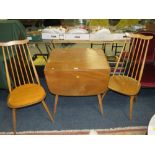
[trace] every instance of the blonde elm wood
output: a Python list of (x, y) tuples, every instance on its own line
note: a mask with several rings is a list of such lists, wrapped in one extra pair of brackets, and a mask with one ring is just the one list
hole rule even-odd
[(12, 108), (13, 126), (13, 131), (15, 135), (16, 133), (16, 109), (25, 107), (42, 102), (43, 106), (48, 114), (50, 118), (51, 121), (54, 122), (53, 118), (45, 102), (44, 103), (44, 99), (46, 95), (44, 88), (40, 85), (39, 77), (38, 76), (34, 65), (32, 59), (27, 43), (28, 43), (28, 40), (22, 40), (18, 41), (13, 41), (0, 43), (0, 48), (2, 48), (3, 55), (4, 59), (5, 68), (7, 81), (9, 90), (8, 103), (7, 103), (9, 108)]
[(132, 116), (133, 106), (134, 100), (134, 96), (130, 96), (130, 109), (129, 114), (130, 120), (132, 120)]
[(119, 75), (115, 76), (111, 76), (109, 82), (108, 88), (115, 91), (116, 89), (118, 93), (123, 93), (125, 95), (137, 95), (139, 91), (141, 86), (139, 82), (136, 80), (127, 76), (124, 76)]
[(54, 120), (47, 106), (47, 105), (43, 99), (42, 102), (44, 108), (48, 114), (50, 119), (53, 124), (54, 122)]
[[(130, 34), (129, 36), (131, 44), (130, 49), (129, 51), (125, 51), (124, 53), (124, 47), (123, 47), (119, 57), (116, 65), (114, 71), (113, 75), (111, 76), (109, 81), (108, 88), (114, 91), (130, 97), (130, 109), (129, 116), (130, 120), (132, 120), (132, 116), (133, 106), (134, 101), (136, 101), (137, 94), (139, 93), (141, 86), (140, 82), (142, 76), (145, 63), (146, 56), (148, 49), (149, 41), (154, 37), (152, 36), (146, 36), (139, 34)], [(125, 66), (121, 66), (122, 68), (118, 73), (118, 67), (120, 67), (120, 64), (125, 64)], [(124, 71), (123, 69), (124, 67)]]
[(58, 95), (55, 95), (55, 99), (54, 108), (54, 114), (55, 116), (56, 112), (58, 101)]
[(52, 52), (45, 67), (44, 71), (49, 90), (54, 94), (68, 96), (68, 95), (75, 96), (81, 96), (94, 95), (99, 94), (104, 92), (105, 88), (107, 88), (107, 86), (109, 78), (110, 68), (106, 58), (102, 50), (84, 49), (56, 49), (52, 51)]
[(13, 131), (15, 135), (16, 133), (16, 109), (12, 109), (12, 117), (13, 121), (12, 119), (13, 123)]
[[(51, 93), (58, 95), (67, 96), (82, 96), (97, 95), (103, 93), (107, 89), (110, 73), (110, 68), (106, 58), (102, 50), (100, 49), (91, 49), (87, 48), (81, 49), (82, 48), (78, 49), (54, 49), (50, 55), (44, 70), (46, 81), (49, 89)], [(58, 100), (58, 96), (56, 96), (55, 103), (55, 110)]]
[(99, 105), (98, 103), (99, 107), (99, 110), (102, 115), (103, 113), (103, 107), (102, 103), (103, 105), (102, 98), (101, 94), (96, 95), (98, 96), (98, 101)]
[(102, 72), (96, 71), (91, 71), (93, 72), (87, 71), (74, 71), (76, 72), (68, 71), (64, 72), (58, 71), (54, 72), (50, 71), (47, 73), (45, 73), (47, 84), (50, 91), (54, 94), (66, 96), (86, 96), (99, 94), (105, 92), (103, 91), (107, 88), (109, 77), (107, 76), (109, 73), (109, 71)]
[(36, 84), (26, 84), (22, 85), (11, 91), (9, 96), (8, 99), (8, 106), (11, 108), (20, 108), (34, 104), (35, 104), (42, 101), (45, 98), (46, 94), (44, 90), (40, 85)]
[(104, 96), (105, 96), (109, 89), (107, 88), (104, 93), (101, 94), (102, 99), (103, 101)]

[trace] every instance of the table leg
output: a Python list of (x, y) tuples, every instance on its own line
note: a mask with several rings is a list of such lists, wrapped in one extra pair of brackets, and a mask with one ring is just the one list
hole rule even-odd
[(103, 109), (102, 102), (102, 98), (101, 94), (98, 94), (98, 98), (99, 110), (102, 115), (103, 113)]
[(54, 108), (54, 115), (55, 115), (58, 102), (58, 95), (55, 95), (55, 99)]
[(102, 102), (105, 95), (108, 91), (110, 89), (107, 88), (105, 92), (101, 95), (102, 97)]

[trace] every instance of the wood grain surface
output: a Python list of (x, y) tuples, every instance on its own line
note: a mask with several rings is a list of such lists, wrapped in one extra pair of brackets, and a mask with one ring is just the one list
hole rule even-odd
[(91, 49), (87, 48), (85, 49), (57, 49), (53, 50), (49, 58), (44, 71), (48, 87), (51, 92), (58, 95), (71, 96), (79, 96), (96, 95), (102, 93), (107, 89), (110, 73), (110, 68), (106, 58), (102, 50), (100, 49)]

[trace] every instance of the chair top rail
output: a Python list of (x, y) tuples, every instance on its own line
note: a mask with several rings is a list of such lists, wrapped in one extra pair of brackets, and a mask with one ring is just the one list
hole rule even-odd
[(17, 40), (6, 42), (0, 42), (0, 46), (9, 46), (16, 45), (20, 45), (28, 43), (29, 40), (27, 39), (23, 40)]
[(153, 36), (148, 36), (140, 34), (128, 34), (127, 37), (135, 38), (140, 39), (149, 40), (153, 38)]

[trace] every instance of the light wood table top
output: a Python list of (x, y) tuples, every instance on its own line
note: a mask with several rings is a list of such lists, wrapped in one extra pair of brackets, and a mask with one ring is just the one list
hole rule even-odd
[(54, 49), (51, 53), (48, 60), (44, 70), (45, 75), (48, 87), (51, 92), (58, 95), (71, 96), (79, 96), (96, 95), (102, 93), (106, 90), (108, 83), (108, 82), (110, 75), (110, 68), (107, 60), (102, 50), (100, 49), (93, 49), (87, 48), (81, 49)]

